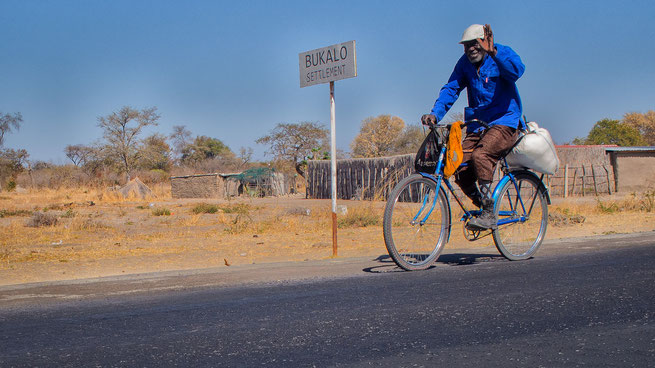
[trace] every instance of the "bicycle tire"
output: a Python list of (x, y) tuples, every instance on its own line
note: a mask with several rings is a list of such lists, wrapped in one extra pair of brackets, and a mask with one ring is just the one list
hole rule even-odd
[[(494, 212), (499, 220), (499, 225), (493, 232), (494, 243), (501, 254), (508, 259), (513, 261), (529, 259), (534, 255), (540, 246), (545, 236), (548, 222), (548, 205), (545, 190), (541, 181), (532, 174), (518, 172), (512, 174), (515, 176), (516, 184), (511, 180), (506, 182), (500, 190), (496, 200)], [(512, 219), (520, 219), (521, 217), (525, 219), (517, 222), (502, 224), (503, 220)]]
[(386, 247), (390, 256), (399, 267), (409, 271), (422, 270), (430, 267), (436, 260), (443, 249), (449, 235), (451, 215), (450, 210), (444, 190), (436, 187), (436, 182), (415, 173), (400, 181), (393, 189), (388, 199), (385, 209), (383, 223), (383, 232)]

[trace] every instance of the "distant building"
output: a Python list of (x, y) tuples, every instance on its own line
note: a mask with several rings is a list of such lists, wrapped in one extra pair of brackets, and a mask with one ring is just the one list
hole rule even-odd
[(289, 193), (289, 180), (285, 175), (269, 168), (253, 168), (240, 173), (211, 173), (171, 177), (171, 190), (173, 198), (228, 198), (243, 195), (257, 196), (261, 197), (266, 196), (277, 196), (284, 195)]
[(655, 147), (611, 147), (606, 149), (611, 164), (613, 168), (617, 191), (624, 192), (637, 191), (649, 189), (655, 189)]

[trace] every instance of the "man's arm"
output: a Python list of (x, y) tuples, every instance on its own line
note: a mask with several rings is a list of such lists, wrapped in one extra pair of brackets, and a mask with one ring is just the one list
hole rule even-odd
[(525, 67), (520, 58), (510, 47), (495, 44), (493, 33), (489, 24), (485, 24), (484, 29), (484, 39), (478, 39), (477, 42), (487, 54), (493, 58), (499, 69), (500, 76), (504, 79), (515, 82), (521, 77), (525, 69)]
[(493, 58), (498, 67), (499, 71), (501, 77), (511, 82), (516, 82), (521, 77), (525, 70), (525, 67), (520, 58), (510, 47), (496, 44), (497, 53)]
[(461, 59), (460, 60), (455, 67), (448, 81), (441, 89), (438, 97), (431, 112), (437, 117), (437, 122), (442, 120), (446, 114), (458, 98), (460, 93), (466, 86), (465, 79), (461, 71), (460, 65)]

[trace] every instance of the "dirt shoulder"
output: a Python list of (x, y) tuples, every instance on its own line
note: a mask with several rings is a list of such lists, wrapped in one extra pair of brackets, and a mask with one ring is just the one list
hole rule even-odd
[[(301, 197), (269, 198), (242, 198), (230, 201), (190, 199), (111, 200), (96, 193), (73, 193), (53, 195), (29, 193), (0, 196), (0, 209), (17, 215), (0, 218), (0, 286), (106, 277), (161, 272), (183, 272), (206, 269), (223, 269), (228, 272), (238, 266), (296, 262), (300, 264), (320, 260), (374, 259), (386, 255), (381, 226), (384, 202), (338, 201), (347, 208), (347, 214), (339, 214), (338, 253), (336, 258), (332, 256), (330, 200), (308, 200)], [(548, 241), (603, 235), (649, 232), (655, 230), (655, 212), (598, 210), (598, 200), (557, 200), (550, 208), (552, 216), (547, 235)], [(463, 239), (461, 224), (456, 224), (444, 254), (463, 249), (473, 253), (493, 248), (491, 236), (472, 243)], [(34, 217), (26, 215), (48, 208), (45, 212), (57, 218), (56, 224), (36, 227), (26, 226)], [(609, 207), (619, 198), (601, 199)]]

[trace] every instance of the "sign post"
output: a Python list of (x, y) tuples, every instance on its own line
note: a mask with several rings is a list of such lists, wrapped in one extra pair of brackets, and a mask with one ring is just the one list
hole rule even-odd
[(332, 211), (332, 227), (333, 257), (337, 257), (337, 223), (336, 208), (337, 190), (336, 147), (334, 81), (358, 76), (357, 75), (355, 41), (347, 42), (305, 52), (299, 54), (300, 86), (301, 88), (317, 84), (325, 83), (329, 82), (330, 88), (330, 119), (331, 141), (331, 189)]

